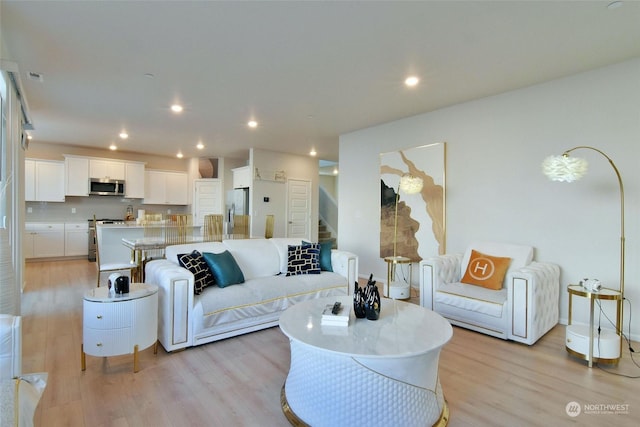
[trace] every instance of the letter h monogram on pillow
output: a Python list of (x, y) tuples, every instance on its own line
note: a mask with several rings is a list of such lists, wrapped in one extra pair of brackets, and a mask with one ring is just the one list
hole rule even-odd
[(468, 265), (464, 275), (461, 281), (463, 283), (480, 286), (490, 289), (496, 290), (500, 290), (503, 284), (504, 278), (508, 269), (511, 259), (507, 257), (498, 257), (485, 254), (472, 250)]

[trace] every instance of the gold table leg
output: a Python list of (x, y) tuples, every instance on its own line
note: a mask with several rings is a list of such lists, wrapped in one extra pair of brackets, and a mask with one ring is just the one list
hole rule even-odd
[(136, 373), (139, 371), (138, 354), (138, 346), (137, 343), (134, 347), (134, 373)]
[(86, 356), (83, 348), (83, 344), (81, 344), (81, 369), (82, 371), (86, 371)]

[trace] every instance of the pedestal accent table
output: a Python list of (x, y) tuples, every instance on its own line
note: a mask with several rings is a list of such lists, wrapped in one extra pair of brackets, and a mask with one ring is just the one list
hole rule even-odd
[(281, 393), (281, 402), (284, 414), (293, 425), (332, 426), (336, 425), (441, 426), (448, 425), (449, 414), (438, 376), (438, 361), (441, 348), (451, 339), (453, 331), (448, 321), (436, 313), (417, 305), (395, 300), (383, 300), (379, 320), (356, 319), (352, 310), (349, 326), (326, 326), (321, 324), (322, 311), (326, 305), (338, 301), (344, 304), (352, 304), (351, 296), (311, 299), (294, 305), (281, 314), (280, 329), (290, 338), (291, 354), (291, 366)]

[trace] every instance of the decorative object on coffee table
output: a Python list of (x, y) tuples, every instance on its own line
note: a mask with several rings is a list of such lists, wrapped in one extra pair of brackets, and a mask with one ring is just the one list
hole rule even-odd
[(379, 292), (376, 286), (376, 281), (373, 280), (373, 274), (371, 274), (369, 278), (368, 282), (364, 290), (364, 303), (365, 311), (367, 319), (372, 320), (376, 320), (379, 318), (381, 306), (380, 303), (380, 297)]
[(355, 287), (353, 301), (354, 299), (354, 312), (357, 318), (366, 318), (365, 303), (363, 289), (358, 286), (358, 282), (355, 282)]

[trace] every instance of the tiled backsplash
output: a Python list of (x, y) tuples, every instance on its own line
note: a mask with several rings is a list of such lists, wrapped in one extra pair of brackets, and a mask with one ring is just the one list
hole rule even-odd
[(26, 202), (25, 222), (62, 221), (70, 222), (75, 221), (84, 221), (93, 218), (94, 213), (97, 218), (124, 219), (128, 205), (132, 205), (135, 216), (140, 208), (150, 212), (154, 212), (167, 214), (169, 209), (172, 213), (187, 213), (187, 206), (160, 205), (146, 205), (142, 204), (140, 199), (129, 199), (116, 197), (102, 196), (90, 196), (88, 197), (67, 197), (65, 202), (61, 203), (55, 202)]

